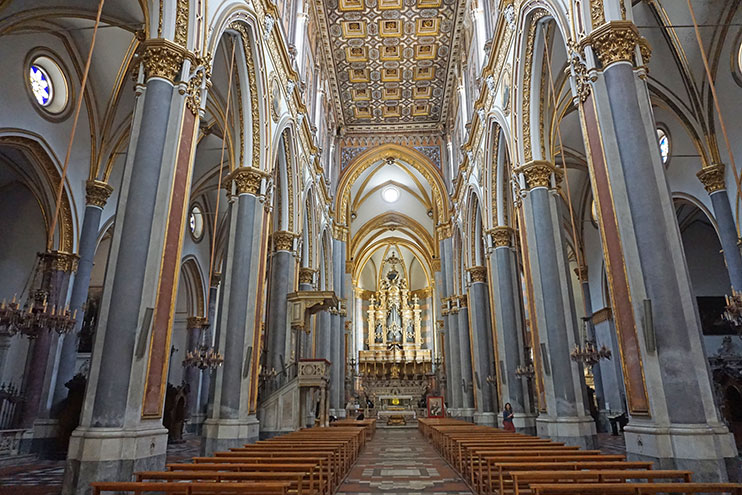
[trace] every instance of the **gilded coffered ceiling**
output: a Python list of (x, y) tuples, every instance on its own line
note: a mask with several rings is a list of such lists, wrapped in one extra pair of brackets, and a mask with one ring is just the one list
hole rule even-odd
[(452, 79), (451, 74), (453, 55), (457, 50), (463, 4), (462, 0), (315, 0), (326, 54), (335, 69), (332, 77), (335, 104), (348, 131), (373, 132), (383, 125), (385, 130), (420, 130), (436, 128), (445, 116), (447, 98), (451, 91)]

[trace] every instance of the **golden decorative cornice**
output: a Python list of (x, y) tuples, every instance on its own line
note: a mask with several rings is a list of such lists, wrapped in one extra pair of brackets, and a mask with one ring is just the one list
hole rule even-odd
[(704, 186), (709, 195), (718, 191), (726, 189), (725, 178), (725, 166), (722, 162), (717, 164), (713, 164), (707, 167), (704, 167), (696, 174), (698, 178)]
[(186, 325), (188, 329), (200, 329), (205, 328), (208, 324), (208, 318), (201, 316), (189, 316), (187, 319), (187, 325)]
[(559, 172), (551, 162), (534, 160), (514, 170), (516, 174), (523, 174), (525, 181), (525, 189), (529, 190), (534, 188), (541, 187), (551, 188), (551, 175), (559, 173)]
[(496, 248), (501, 247), (512, 247), (512, 241), (514, 229), (506, 226), (498, 226), (491, 229), (487, 232), (491, 237), (492, 241), (492, 245)]
[(299, 284), (307, 284), (314, 285), (314, 274), (318, 271), (309, 267), (301, 267), (299, 270)]
[(101, 209), (105, 207), (105, 205), (113, 190), (112, 186), (105, 182), (96, 180), (88, 180), (86, 183), (86, 204), (89, 205), (101, 208)]
[(485, 282), (487, 281), (487, 270), (485, 266), (473, 266), (468, 269), (472, 283)]
[(155, 77), (162, 78), (174, 83), (180, 73), (183, 62), (186, 58), (193, 58), (193, 55), (181, 46), (166, 39), (160, 38), (148, 40), (143, 43), (143, 51), (141, 56), (143, 61), (145, 74), (145, 80)]
[(230, 192), (232, 183), (235, 183), (235, 194), (248, 194), (257, 195), (260, 190), (261, 180), (269, 176), (267, 172), (254, 167), (240, 167), (231, 172), (225, 179), (225, 186)]
[(62, 251), (49, 251), (38, 254), (42, 271), (59, 271), (67, 273), (72, 273), (77, 270), (78, 264), (79, 256), (75, 254)]
[(580, 282), (586, 282), (588, 279), (588, 269), (586, 265), (581, 265), (579, 266), (574, 268), (574, 271)]
[(647, 41), (640, 34), (635, 24), (631, 21), (612, 21), (603, 24), (595, 29), (582, 41), (581, 45), (591, 45), (603, 68), (607, 67), (614, 63), (627, 61), (633, 64), (636, 45), (640, 47), (642, 57), (645, 65), (648, 61), (651, 53), (651, 49)]

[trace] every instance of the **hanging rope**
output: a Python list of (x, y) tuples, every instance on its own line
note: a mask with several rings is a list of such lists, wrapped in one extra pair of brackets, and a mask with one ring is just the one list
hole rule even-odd
[[(560, 149), (560, 154), (567, 195), (567, 200), (570, 217), (572, 233), (574, 241), (574, 250), (579, 271), (582, 267), (582, 247), (577, 234), (576, 224), (574, 216), (570, 187), (566, 163), (565, 154), (559, 122), (556, 122), (556, 128)], [(553, 104), (555, 121), (557, 117), (557, 108), (556, 93), (552, 75), (551, 63), (548, 44), (548, 33), (544, 32), (544, 51), (547, 62), (549, 76), (550, 90), (550, 99)], [(583, 302), (585, 301), (585, 297), (583, 284), (579, 283), (583, 294)]]
[(711, 90), (712, 96), (722, 132), (729, 156), (730, 163), (734, 176), (737, 189), (735, 205), (736, 211), (738, 238), (739, 236), (739, 221), (740, 193), (741, 179), (738, 172), (731, 148), (725, 123), (722, 114), (718, 97), (703, 43), (701, 37), (699, 28), (691, 2), (691, 0), (687, 0), (688, 6), (701, 56), (704, 64), (705, 71)]
[(222, 143), (221, 148), (219, 164), (218, 181), (216, 204), (214, 216), (212, 235), (212, 240), (209, 265), (209, 271), (207, 291), (208, 290), (206, 309), (207, 313), (210, 306), (211, 289), (211, 285), (213, 274), (216, 237), (219, 213), (220, 195), (222, 184), (222, 178), (226, 140), (228, 132), (228, 123), (229, 111), (231, 104), (231, 95), (236, 43), (233, 41), (231, 53), (228, 81), (228, 89), (224, 119)]
[[(81, 109), (86, 86), (94, 48), (103, 8), (104, 0), (100, 0), (94, 26), (88, 55), (84, 69), (81, 84), (80, 91), (77, 99), (75, 112), (73, 120), (72, 127), (59, 184), (56, 192), (55, 207), (48, 233), (47, 251), (52, 251), (54, 243), (54, 233), (56, 229), (64, 185), (66, 178), (70, 160), (74, 138)], [(61, 232), (60, 234), (60, 248), (61, 246)]]

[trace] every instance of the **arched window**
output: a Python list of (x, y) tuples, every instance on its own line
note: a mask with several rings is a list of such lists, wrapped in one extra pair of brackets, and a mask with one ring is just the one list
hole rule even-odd
[(204, 228), (204, 216), (202, 211), (199, 205), (196, 204), (192, 206), (189, 217), (189, 230), (192, 238), (195, 242), (199, 242), (203, 238)]
[(661, 155), (662, 163), (665, 164), (668, 162), (670, 155), (670, 139), (666, 132), (661, 128), (657, 128), (656, 132)]

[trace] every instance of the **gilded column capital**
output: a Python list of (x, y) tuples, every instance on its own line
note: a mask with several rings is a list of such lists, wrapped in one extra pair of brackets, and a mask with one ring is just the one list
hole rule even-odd
[(202, 329), (208, 326), (208, 318), (201, 316), (189, 316), (187, 319), (187, 329)]
[(468, 269), (472, 283), (485, 282), (487, 281), (487, 270), (485, 266), (473, 266)]
[(141, 55), (144, 67), (145, 80), (155, 77), (163, 78), (174, 84), (180, 73), (183, 62), (186, 58), (193, 59), (193, 54), (181, 46), (169, 40), (162, 38), (155, 38), (143, 42)]
[(439, 224), (436, 228), (438, 235), (439, 240), (446, 239), (452, 237), (452, 226), (450, 221), (443, 223)]
[(498, 226), (486, 231), (490, 236), (492, 241), (492, 245), (496, 248), (501, 247), (511, 247), (513, 243), (513, 234), (515, 230), (510, 227), (506, 226)]
[(260, 190), (260, 186), (263, 178), (269, 177), (269, 173), (254, 167), (240, 167), (231, 172), (225, 179), (225, 187), (230, 191), (233, 182), (235, 185), (235, 194), (246, 194), (257, 195)]
[(546, 161), (534, 160), (515, 169), (514, 173), (523, 175), (525, 183), (525, 189), (528, 190), (540, 187), (550, 188), (552, 184), (551, 178), (553, 173), (555, 175), (562, 173), (551, 163)]
[(347, 241), (349, 230), (347, 226), (338, 224), (333, 222), (332, 229), (333, 237), (338, 240), (343, 241)]
[(105, 182), (96, 180), (88, 180), (86, 183), (86, 204), (92, 206), (98, 207), (102, 209), (105, 205), (113, 190), (112, 186)]
[(468, 298), (466, 294), (465, 294), (458, 296), (458, 309), (463, 309), (467, 307), (468, 305)]
[(301, 267), (299, 270), (299, 284), (307, 284), (314, 285), (314, 276), (317, 270), (309, 267)]
[(595, 29), (583, 40), (582, 45), (590, 44), (604, 69), (614, 63), (621, 62), (627, 62), (634, 63), (635, 47), (639, 46), (644, 64), (648, 61), (651, 54), (651, 49), (646, 39), (641, 36), (635, 24), (631, 21), (611, 21), (603, 24)]
[(219, 287), (217, 286), (221, 283), (222, 277), (222, 273), (220, 272), (215, 272), (212, 274), (211, 281), (211, 286), (214, 287)]
[(726, 189), (725, 178), (725, 165), (722, 163), (717, 163), (703, 168), (696, 174), (698, 178), (704, 186), (706, 190), (709, 194)]
[(274, 251), (293, 251), (294, 243), (294, 239), (299, 235), (289, 231), (275, 231), (270, 236)]

